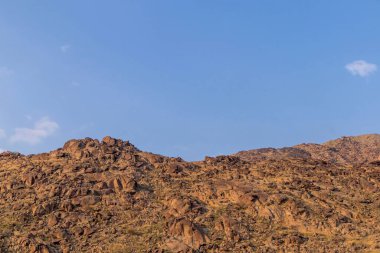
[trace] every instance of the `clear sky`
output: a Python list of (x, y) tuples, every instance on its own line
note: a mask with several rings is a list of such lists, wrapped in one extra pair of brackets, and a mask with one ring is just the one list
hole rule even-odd
[(108, 135), (129, 140), (141, 149), (170, 156), (181, 156), (188, 160), (197, 160), (209, 155), (227, 154), (250, 148), (288, 146), (304, 142), (321, 142), (341, 136), (380, 132), (380, 74), (376, 67), (380, 62), (380, 0), (290, 0), (194, 0), (188, 1), (170, 0), (120, 0), (100, 1), (94, 0), (36, 1), (15, 1), (2, 1), (0, 9), (0, 149), (18, 151), (27, 154), (47, 151), (60, 147), (67, 139), (88, 137), (99, 138)]

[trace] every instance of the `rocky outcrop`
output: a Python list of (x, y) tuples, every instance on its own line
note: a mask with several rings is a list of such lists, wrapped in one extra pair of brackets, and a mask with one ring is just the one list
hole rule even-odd
[(169, 229), (169, 233), (170, 237), (166, 244), (168, 250), (175, 252), (187, 251), (192, 250), (198, 250), (202, 245), (206, 245), (210, 240), (204, 231), (197, 225), (186, 219), (182, 218), (180, 219), (176, 219), (170, 224)]
[[(380, 164), (375, 158), (377, 142), (371, 137), (362, 137), (328, 143), (323, 148), (338, 150), (342, 161), (336, 161), (319, 147), (303, 145), (280, 150), (272, 149), (262, 149), (250, 154), (252, 159), (229, 156), (207, 157), (201, 162), (187, 162), (180, 158), (171, 158), (141, 151), (126, 141), (106, 137), (101, 141), (88, 138), (69, 141), (60, 149), (44, 154), (26, 156), (16, 153), (7, 152), (0, 155), (0, 252), (223, 252), (377, 252), (380, 248), (380, 190)], [(351, 163), (350, 159), (355, 156), (361, 163)]]

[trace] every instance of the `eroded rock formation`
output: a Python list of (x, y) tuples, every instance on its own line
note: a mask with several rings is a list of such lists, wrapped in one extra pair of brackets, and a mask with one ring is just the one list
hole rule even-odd
[(100, 141), (92, 139), (71, 140), (60, 149), (44, 154), (26, 156), (8, 152), (0, 155), (0, 252), (174, 252), (375, 252), (380, 250), (380, 169), (378, 136), (343, 139), (321, 145), (302, 145), (282, 150), (270, 149), (253, 151), (232, 156), (207, 157), (203, 162), (187, 162), (180, 158), (171, 158), (141, 151), (128, 142), (107, 137)]

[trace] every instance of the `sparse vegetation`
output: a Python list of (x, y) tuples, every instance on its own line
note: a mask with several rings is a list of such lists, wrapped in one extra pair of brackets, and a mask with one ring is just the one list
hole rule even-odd
[(379, 171), (377, 163), (364, 163), (355, 169), (345, 163), (307, 159), (285, 155), (278, 157), (278, 153), (272, 150), (271, 155), (259, 153), (251, 162), (232, 156), (221, 156), (192, 163), (139, 151), (132, 144), (107, 137), (102, 142), (91, 139), (69, 141), (63, 148), (47, 154), (28, 156), (2, 155), (0, 159), (0, 203), (0, 252), (26, 252), (32, 247), (59, 252), (68, 249), (77, 252), (94, 252), (134, 253), (157, 249), (172, 251), (179, 249), (194, 251), (222, 250), (232, 252), (276, 251), (295, 252), (307, 252), (311, 247), (330, 252), (376, 251), (379, 247), (380, 228), (377, 195), (379, 188), (377, 181)]

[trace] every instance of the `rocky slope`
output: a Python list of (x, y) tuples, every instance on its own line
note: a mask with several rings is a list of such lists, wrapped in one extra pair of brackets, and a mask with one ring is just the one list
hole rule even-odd
[[(179, 158), (170, 158), (141, 151), (128, 142), (107, 137), (100, 141), (92, 139), (74, 140), (67, 142), (63, 148), (44, 154), (25, 156), (15, 153), (0, 153), (0, 252), (232, 252), (380, 252), (380, 163), (373, 159), (379, 153), (366, 151), (369, 147), (375, 150), (380, 146), (374, 142), (368, 143), (364, 137), (339, 140), (322, 145), (337, 150), (342, 163), (336, 162), (337, 158), (328, 156), (313, 151), (314, 146), (303, 145), (279, 151), (272, 149), (246, 157), (229, 156), (207, 157), (201, 162), (187, 162)], [(361, 156), (360, 163), (355, 162)]]
[(277, 159), (296, 157), (301, 158), (308, 159), (310, 158), (334, 163), (349, 164), (359, 164), (373, 161), (380, 160), (380, 134), (372, 134), (370, 135), (365, 135), (350, 137), (343, 137), (339, 139), (320, 144), (302, 144), (291, 147), (277, 149), (271, 148), (258, 149), (239, 152), (235, 155), (246, 161), (252, 161), (265, 158), (266, 159), (270, 158)]

